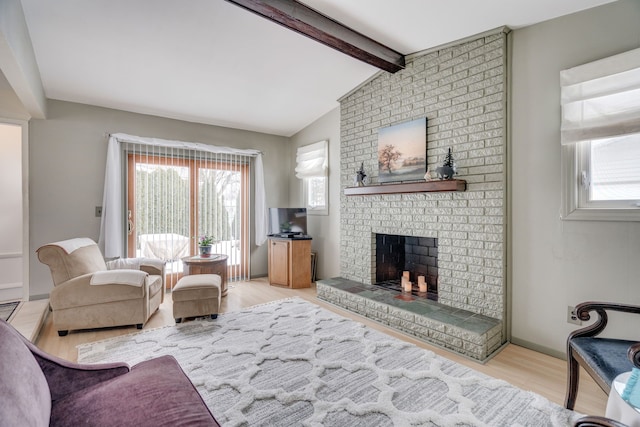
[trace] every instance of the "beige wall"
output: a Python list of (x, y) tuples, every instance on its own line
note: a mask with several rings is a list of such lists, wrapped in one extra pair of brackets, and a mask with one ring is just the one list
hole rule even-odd
[(289, 199), (291, 207), (304, 206), (302, 180), (296, 178), (294, 173), (296, 153), (298, 147), (306, 145), (323, 140), (329, 140), (329, 215), (308, 215), (308, 233), (313, 237), (312, 248), (317, 254), (317, 279), (339, 277), (340, 265), (338, 256), (340, 244), (340, 116), (339, 107), (337, 107), (291, 137), (292, 166), (291, 166)]
[[(258, 149), (264, 153), (265, 182), (268, 205), (288, 204), (287, 184), (289, 177), (289, 142), (288, 138), (252, 132), (186, 122), (60, 101), (48, 101), (48, 118), (44, 120), (30, 120), (30, 251), (31, 296), (35, 297), (48, 294), (53, 284), (47, 267), (38, 262), (35, 251), (39, 246), (51, 242), (83, 235), (98, 240), (100, 220), (94, 216), (94, 208), (102, 203), (107, 143), (106, 134), (120, 132), (141, 136), (199, 142), (223, 146)], [(267, 274), (266, 245), (257, 248), (252, 239), (251, 244), (251, 276), (262, 276)], [(251, 235), (254, 235), (254, 218), (251, 214)], [(283, 158), (286, 166), (282, 167)]]
[[(640, 222), (564, 221), (559, 220), (560, 200), (560, 112), (559, 74), (560, 70), (640, 47), (640, 0), (624, 0), (522, 29), (513, 32), (512, 127), (512, 269), (512, 341), (537, 347), (555, 354), (563, 354), (567, 334), (577, 326), (566, 323), (567, 306), (588, 300), (602, 300), (640, 304)], [(630, 328), (621, 321), (614, 329), (621, 332)], [(628, 318), (627, 324), (638, 325), (638, 318)]]

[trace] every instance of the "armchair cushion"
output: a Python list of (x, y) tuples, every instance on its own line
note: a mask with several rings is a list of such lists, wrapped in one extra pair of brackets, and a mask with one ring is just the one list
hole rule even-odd
[[(92, 275), (90, 274), (75, 278), (53, 289), (50, 295), (50, 304), (55, 309), (62, 309), (121, 301), (140, 299), (144, 297), (145, 291), (145, 287), (140, 287), (118, 284), (114, 284), (107, 286), (91, 286), (90, 282)], [(159, 277), (155, 276), (154, 279), (160, 283)]]
[(606, 338), (584, 337), (576, 337), (571, 342), (572, 347), (587, 363), (600, 378), (610, 386), (615, 378), (620, 374), (631, 370), (633, 365), (627, 356), (627, 349), (637, 341), (630, 341)]

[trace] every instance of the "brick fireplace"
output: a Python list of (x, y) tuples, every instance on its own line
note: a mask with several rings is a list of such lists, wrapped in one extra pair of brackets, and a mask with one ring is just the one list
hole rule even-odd
[[(378, 185), (377, 133), (380, 128), (427, 116), (427, 162), (431, 171), (441, 165), (450, 147), (458, 167), (458, 178), (467, 181), (466, 191), (349, 195), (341, 194), (341, 277), (317, 283), (319, 297), (418, 337), (479, 360), (487, 358), (506, 341), (505, 266), (505, 182), (507, 37), (505, 28), (445, 47), (409, 56), (406, 68), (396, 74), (380, 73), (341, 99), (341, 189), (352, 187), (354, 176), (362, 163), (372, 185)], [(437, 240), (437, 301), (400, 301), (381, 292), (387, 291), (376, 286), (376, 235), (396, 235)]]

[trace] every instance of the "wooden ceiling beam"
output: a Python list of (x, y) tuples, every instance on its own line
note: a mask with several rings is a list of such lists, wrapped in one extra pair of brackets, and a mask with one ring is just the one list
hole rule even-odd
[(295, 0), (226, 0), (232, 3), (261, 16), (357, 59), (391, 73), (395, 73), (405, 67), (405, 60), (404, 55), (364, 35), (349, 28), (338, 22)]

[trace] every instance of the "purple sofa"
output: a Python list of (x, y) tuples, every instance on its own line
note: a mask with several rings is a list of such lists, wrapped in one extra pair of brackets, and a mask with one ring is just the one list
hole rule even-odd
[(96, 365), (75, 364), (44, 353), (26, 339), (5, 321), (0, 320), (0, 426), (137, 426), (219, 426), (193, 385), (174, 358), (170, 356), (163, 356), (143, 362), (131, 367), (123, 363), (112, 363)]

